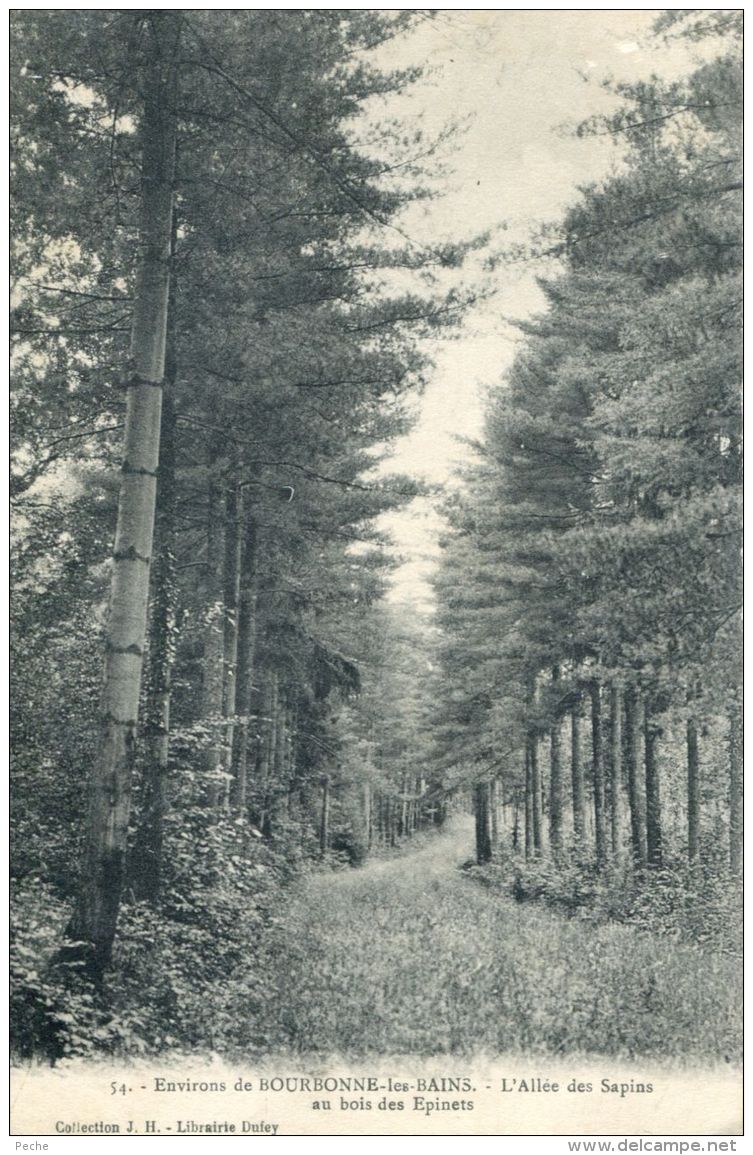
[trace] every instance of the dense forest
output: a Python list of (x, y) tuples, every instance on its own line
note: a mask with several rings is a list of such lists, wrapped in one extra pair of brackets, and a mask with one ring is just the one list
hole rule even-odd
[[(573, 949), (618, 922), (645, 939), (680, 943), (674, 965), (701, 986), (686, 1039), (671, 1007), (642, 1005), (617, 1038), (517, 1026), (520, 1047), (640, 1050), (648, 1010), (660, 1026), (650, 1048), (672, 1053), (672, 1030), (692, 1050), (734, 1050), (742, 833), (741, 670), (741, 74), (739, 13), (699, 12), (661, 16), (654, 35), (696, 40), (707, 52), (686, 79), (615, 86), (613, 112), (580, 125), (579, 134), (611, 136), (619, 162), (604, 181), (582, 189), (562, 222), (533, 234), (526, 247), (493, 252), (486, 237), (428, 247), (413, 240), (400, 221), (407, 207), (433, 197), (436, 140), (373, 110), (422, 79), (418, 70), (378, 70), (373, 53), (428, 16), (418, 11), (47, 10), (15, 12), (12, 22), (12, 792), (12, 1029), (19, 1058), (299, 1046), (330, 965), (305, 938), (300, 889), (392, 857), (410, 883), (412, 847), (432, 845), (472, 814), (462, 881), (502, 919), (509, 903), (558, 913)], [(469, 255), (491, 280), (521, 261), (538, 268), (547, 308), (524, 324), (514, 365), (491, 389), (484, 431), (445, 497), (436, 614), (414, 613), (386, 597), (396, 562), (382, 518), (422, 493), (421, 480), (387, 472), (391, 444), (408, 430), (432, 367), (432, 342), (451, 334), (486, 286), (467, 283)], [(372, 1015), (355, 1025), (343, 1011), (321, 1048), (371, 1050), (398, 1046)], [(404, 1014), (395, 1028), (405, 1050), (468, 1050), (474, 1033), (406, 1034)], [(356, 943), (332, 924), (326, 935), (342, 958), (360, 959)], [(281, 973), (311, 963), (314, 978), (281, 990)], [(459, 1005), (472, 987), (452, 977)]]

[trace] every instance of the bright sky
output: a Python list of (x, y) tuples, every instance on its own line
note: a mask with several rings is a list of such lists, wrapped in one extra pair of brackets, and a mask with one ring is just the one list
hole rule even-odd
[[(635, 80), (656, 73), (665, 76), (685, 74), (692, 66), (691, 48), (683, 41), (666, 45), (649, 35), (657, 11), (450, 11), (426, 19), (412, 35), (383, 46), (380, 63), (387, 68), (428, 63), (431, 73), (390, 105), (389, 111), (424, 123), (430, 135), (454, 117), (471, 123), (458, 142), (444, 150), (450, 171), (441, 180), (440, 198), (413, 209), (404, 218), (405, 231), (420, 244), (457, 239), (506, 223), (498, 242), (523, 241), (539, 223), (556, 220), (577, 197), (577, 187), (607, 174), (619, 157), (609, 138), (579, 140), (563, 129), (612, 106), (614, 100), (599, 87), (600, 79)], [(422, 400), (416, 428), (399, 442), (387, 468), (445, 484), (468, 451), (456, 439), (480, 434), (486, 390), (504, 377), (519, 337), (506, 318), (523, 318), (536, 312), (543, 302), (530, 267), (500, 267), (494, 275), (492, 298), (470, 312), (458, 336), (435, 349), (435, 371)], [(431, 499), (417, 499), (406, 511), (383, 518), (404, 561), (394, 576), (392, 599), (428, 611), (433, 600), (427, 578), (435, 567), (442, 524)]]

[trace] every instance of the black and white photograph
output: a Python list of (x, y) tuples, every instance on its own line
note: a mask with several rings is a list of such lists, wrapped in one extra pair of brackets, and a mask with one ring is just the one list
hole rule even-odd
[[(516, 1136), (519, 1150), (731, 1151), (742, 1132), (742, 58), (743, 9), (24, 8), (10, 9), (10, 1136), (64, 1139), (131, 1137), (159, 1150), (192, 1138), (311, 1136)], [(667, 1147), (644, 1137), (692, 1137), (700, 1146)]]

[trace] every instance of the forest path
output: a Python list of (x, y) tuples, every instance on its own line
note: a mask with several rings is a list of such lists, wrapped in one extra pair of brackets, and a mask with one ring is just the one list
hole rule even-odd
[(471, 990), (479, 965), (479, 935), (487, 944), (495, 923), (488, 894), (457, 869), (474, 854), (472, 820), (458, 818), (446, 832), (430, 838), (417, 850), (391, 858), (370, 860), (362, 867), (308, 878), (285, 918), (280, 962), (285, 976), (281, 1015), (293, 1049), (365, 1053), (432, 1053), (465, 1049), (474, 1032), (469, 1030), (474, 1004), (489, 995), (485, 985), (475, 998)]
[(412, 853), (332, 874), (318, 874), (305, 882), (268, 937), (275, 994), (261, 1028), (267, 1044), (291, 1050), (348, 1056), (523, 1053), (633, 1056), (723, 1056), (737, 1053), (739, 1027), (738, 976), (735, 962), (618, 924), (597, 925), (531, 904), (519, 904), (507, 896), (507, 887), (491, 890), (457, 868), (473, 854), (473, 825), (461, 819)]

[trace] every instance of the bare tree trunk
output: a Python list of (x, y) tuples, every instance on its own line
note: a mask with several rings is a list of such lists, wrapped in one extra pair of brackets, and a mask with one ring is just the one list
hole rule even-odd
[(278, 682), (274, 713), (274, 753), (270, 761), (271, 773), (271, 781), (267, 799), (267, 811), (268, 819), (265, 833), (269, 834), (276, 829), (280, 820), (280, 805), (282, 797), (287, 792), (289, 759), (289, 710), (285, 686), (280, 688)]
[[(516, 852), (519, 848), (520, 838), (520, 803), (518, 790), (516, 788), (513, 798), (512, 840), (512, 847)], [(528, 847), (526, 846), (525, 857), (529, 857)]]
[(644, 749), (646, 792), (646, 825), (647, 859), (650, 867), (661, 867), (663, 860), (661, 803), (659, 769), (656, 754), (656, 746), (659, 735), (659, 730), (652, 717), (651, 710), (648, 700), (644, 700)]
[(402, 838), (408, 833), (408, 776), (404, 773), (401, 778), (401, 802), (398, 832)]
[(369, 782), (363, 782), (363, 806), (365, 838), (367, 849), (371, 850), (373, 839), (372, 800), (372, 790)]
[(154, 905), (160, 892), (163, 854), (164, 819), (167, 808), (166, 792), (168, 768), (171, 688), (174, 646), (176, 588), (175, 583), (175, 426), (173, 396), (167, 390), (163, 401), (155, 542), (158, 546), (152, 572), (152, 597), (147, 698), (145, 707), (144, 766), (140, 822), (130, 860), (129, 874), (135, 897)]
[(594, 814), (596, 853), (598, 866), (604, 866), (608, 856), (607, 851), (603, 746), (601, 702), (601, 686), (595, 679), (590, 684), (592, 736)]
[(491, 825), (491, 840), (493, 848), (499, 846), (499, 827), (498, 804), (498, 783), (494, 779), (489, 786), (490, 819)]
[(697, 722), (695, 718), (691, 717), (686, 722), (687, 778), (687, 819), (688, 841), (688, 861), (692, 864), (697, 863), (699, 856), (700, 812), (700, 789), (699, 770), (698, 733)]
[(542, 851), (542, 784), (538, 756), (538, 746), (535, 732), (530, 732), (528, 737), (529, 749), (529, 758), (531, 781), (531, 811), (533, 846), (534, 855)]
[(329, 844), (329, 820), (330, 798), (330, 778), (326, 774), (322, 779), (322, 793), (321, 808), (319, 830), (319, 841), (320, 853), (324, 854), (328, 848)]
[(279, 681), (277, 673), (272, 673), (269, 680), (268, 701), (265, 740), (264, 772), (261, 778), (262, 804), (261, 831), (265, 837), (270, 837), (272, 832), (271, 794), (275, 784), (275, 769), (277, 761)]
[[(561, 854), (563, 835), (563, 791), (561, 741), (561, 728), (559, 718), (555, 717), (550, 729), (549, 832), (550, 846), (555, 857)], [(555, 692), (559, 689), (560, 673), (558, 667), (554, 667), (552, 674), (552, 687)]]
[(255, 522), (249, 517), (246, 526), (242, 564), (238, 633), (238, 654), (236, 684), (236, 709), (241, 719), (233, 731), (232, 765), (233, 783), (233, 805), (240, 815), (245, 815), (247, 808), (248, 786), (249, 732), (254, 696), (253, 682), (255, 665), (256, 637), (256, 581), (257, 547)]
[(524, 827), (525, 855), (526, 859), (532, 857), (535, 847), (533, 825), (533, 788), (530, 743), (526, 738), (525, 751), (525, 778), (524, 801)]
[(576, 846), (583, 845), (585, 834), (585, 794), (581, 737), (581, 698), (578, 692), (571, 713), (571, 770), (573, 813), (573, 830)]
[(743, 770), (740, 734), (741, 724), (740, 714), (737, 705), (732, 705), (729, 714), (729, 856), (731, 874), (737, 875), (741, 874), (743, 863)]
[(489, 800), (489, 782), (475, 783), (474, 790), (474, 805), (476, 840), (476, 859), (478, 864), (482, 865), (490, 861), (492, 856), (492, 849), (490, 825)]
[(243, 492), (238, 486), (232, 486), (227, 496), (227, 516), (224, 587), (224, 656), (223, 714), (226, 720), (221, 756), (221, 768), (227, 776), (222, 792), (226, 809), (229, 809), (231, 776), (237, 702), (240, 591), (241, 581), (243, 538)]
[[(222, 744), (223, 736), (224, 656), (224, 573), (226, 526), (226, 495), (224, 486), (212, 477), (209, 485), (207, 517), (206, 604), (206, 618), (204, 634), (202, 701), (202, 720), (207, 724), (210, 735), (209, 744), (204, 754), (205, 784), (204, 796), (206, 804), (212, 811), (216, 810), (221, 796)], [(214, 470), (216, 463), (213, 453), (209, 470)]]
[(258, 706), (259, 710), (258, 729), (258, 736), (256, 740), (256, 768), (254, 798), (254, 816), (259, 828), (263, 832), (265, 817), (265, 792), (267, 788), (269, 773), (269, 761), (272, 694), (271, 681), (266, 675), (263, 687), (258, 693)]
[(61, 952), (61, 959), (79, 958), (96, 980), (110, 963), (125, 872), (125, 857), (131, 805), (132, 778), (146, 628), (150, 562), (152, 552), (169, 292), (176, 130), (177, 53), (182, 17), (178, 11), (150, 11), (144, 20), (148, 56), (143, 75), (141, 212), (139, 230), (139, 253), (131, 335), (131, 364), (127, 392), (124, 449), (113, 560), (99, 742), (91, 772), (82, 882), (66, 936), (71, 944)]
[(620, 687), (613, 682), (610, 692), (610, 772), (611, 816), (611, 842), (612, 854), (619, 859), (622, 848), (623, 804), (622, 789), (622, 692)]
[(625, 760), (627, 775), (631, 828), (631, 843), (634, 860), (639, 867), (647, 865), (646, 824), (644, 793), (641, 788), (639, 771), (640, 725), (640, 704), (637, 692), (633, 687), (627, 687), (624, 696), (625, 718), (624, 736), (625, 740)]

